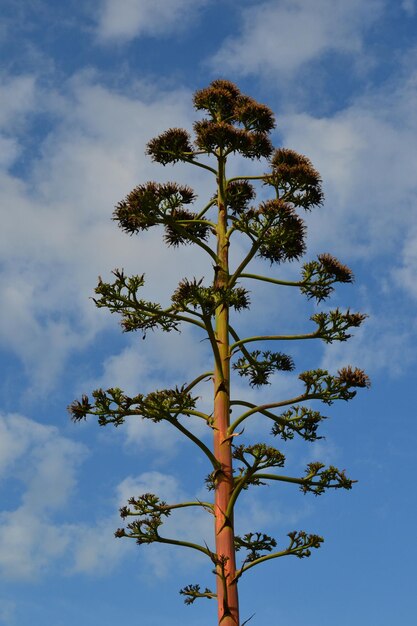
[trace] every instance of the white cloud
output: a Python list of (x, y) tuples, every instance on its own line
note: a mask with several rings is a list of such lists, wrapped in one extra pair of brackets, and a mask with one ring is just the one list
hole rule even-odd
[[(77, 466), (86, 454), (85, 447), (60, 435), (57, 427), (44, 425), (18, 414), (0, 415), (0, 477), (10, 475), (21, 480), (28, 481), (31, 490), (37, 497), (37, 506), (44, 508), (57, 508), (70, 496), (74, 483), (74, 473)], [(30, 506), (34, 506), (34, 502), (30, 502)]]
[(312, 3), (308, 0), (284, 0), (280, 2), (269, 2), (257, 3), (242, 11), (243, 24), (241, 35), (227, 39), (211, 61), (211, 66), (222, 73), (232, 71), (241, 75), (260, 74), (269, 76), (275, 73), (291, 76), (305, 64), (318, 59), (325, 53), (334, 51), (356, 55), (362, 51), (362, 36), (367, 27), (377, 19), (384, 2), (374, 0), (365, 3), (360, 0), (316, 0)]
[(21, 502), (15, 509), (0, 511), (0, 573), (7, 578), (32, 578), (45, 569), (54, 560), (64, 554), (69, 540), (66, 534), (51, 521), (51, 514), (61, 509), (67, 504), (75, 486), (75, 474), (78, 466), (86, 456), (86, 450), (84, 446), (59, 435), (57, 428), (41, 424), (18, 414), (0, 415), (0, 468), (2, 478), (16, 481), (20, 484)]
[(400, 267), (393, 270), (391, 275), (407, 292), (411, 296), (417, 300), (417, 287), (415, 279), (417, 268), (417, 235), (407, 237), (404, 248), (403, 261)]
[[(32, 390), (42, 393), (53, 386), (69, 354), (88, 344), (98, 331), (117, 320), (96, 309), (90, 299), (100, 273), (107, 280), (113, 267), (124, 267), (129, 271), (149, 274), (145, 292), (154, 300), (173, 291), (179, 278), (185, 275), (196, 252), (189, 248), (178, 251), (168, 250), (162, 241), (161, 233), (150, 232), (139, 240), (123, 234), (110, 219), (114, 204), (139, 183), (151, 179), (184, 179), (184, 169), (179, 167), (173, 175), (171, 169), (153, 165), (144, 155), (145, 145), (150, 138), (169, 127), (189, 125), (188, 112), (192, 109), (189, 94), (180, 90), (164, 93), (143, 83), (134, 84), (131, 96), (121, 95), (100, 85), (90, 73), (75, 76), (59, 93), (39, 90), (35, 97), (41, 111), (47, 109), (58, 121), (40, 146), (39, 154), (25, 181), (4, 172), (0, 174), (0, 204), (6, 208), (0, 236), (2, 269), (0, 279), (3, 296), (3, 321), (0, 333), (0, 343), (19, 356), (32, 378)], [(16, 131), (16, 145), (24, 149), (24, 135)], [(203, 178), (200, 172), (193, 172), (193, 178), (197, 188)]]
[[(117, 386), (130, 395), (145, 394), (158, 389), (173, 388), (189, 382), (210, 366), (204, 360), (205, 349), (186, 326), (181, 333), (163, 333), (151, 335), (147, 341), (142, 341), (139, 335), (135, 335), (130, 345), (121, 352), (106, 359), (103, 363), (103, 373), (97, 378), (83, 383), (80, 393), (100, 387), (105, 389)], [(126, 417), (126, 422), (121, 430), (126, 438), (127, 444), (136, 446), (140, 449), (159, 451), (164, 462), (174, 454), (184, 436), (171, 425), (163, 421), (158, 423), (135, 416)], [(191, 423), (187, 426), (199, 436), (212, 435), (211, 431), (199, 418), (190, 418)], [(204, 403), (209, 395), (211, 402), (212, 390), (210, 383), (202, 384), (194, 390), (196, 394), (202, 396)]]
[(415, 14), (415, 8), (416, 10), (415, 4), (415, 0), (402, 0), (401, 6), (404, 11), (411, 17)]
[(65, 532), (61, 529), (22, 507), (14, 511), (0, 514), (1, 537), (0, 542), (0, 573), (7, 579), (34, 579), (49, 567), (53, 561), (63, 555), (68, 545), (68, 539)]
[(18, 123), (24, 120), (26, 114), (32, 111), (34, 106), (36, 93), (34, 76), (9, 76), (5, 75), (0, 77), (0, 100), (2, 104), (0, 112), (0, 129), (10, 131)]
[(399, 320), (397, 328), (393, 328), (391, 316), (384, 317), (383, 312), (372, 314), (371, 311), (370, 317), (360, 329), (354, 329), (353, 336), (347, 343), (336, 342), (332, 344), (326, 344), (320, 366), (334, 374), (342, 367), (350, 365), (364, 369), (371, 378), (383, 372), (388, 372), (393, 376), (400, 376), (415, 360), (414, 340), (416, 329), (411, 326), (404, 327), (403, 320)]
[(91, 525), (83, 524), (68, 526), (63, 529), (68, 538), (67, 562), (66, 572), (72, 575), (82, 573), (87, 575), (102, 576), (107, 575), (122, 559), (127, 557), (132, 548), (128, 541), (116, 540), (114, 533), (120, 522), (119, 516), (115, 513)]
[(98, 35), (101, 40), (108, 41), (120, 40), (126, 41), (142, 35), (160, 36), (167, 34), (178, 33), (188, 26), (198, 10), (207, 4), (207, 0), (170, 0), (169, 5), (163, 0), (101, 0), (98, 21)]
[(417, 91), (412, 71), (383, 88), (359, 98), (348, 107), (327, 118), (318, 118), (305, 114), (286, 115), (282, 120), (284, 144), (309, 156), (325, 180), (326, 202), (324, 208), (316, 210), (309, 219), (312, 249), (332, 246), (330, 251), (351, 257), (371, 258), (380, 254), (387, 254), (402, 247), (405, 231), (410, 231), (415, 223), (415, 200), (417, 188), (415, 173), (417, 166), (417, 147), (414, 139), (417, 128), (415, 113), (417, 102)]
[[(187, 495), (177, 479), (171, 475), (154, 471), (143, 473), (136, 477), (128, 477), (118, 485), (118, 495), (121, 506), (126, 505), (129, 497), (137, 497), (145, 493), (153, 493), (169, 504), (184, 502), (197, 501), (195, 495)], [(203, 546), (205, 541), (209, 546), (212, 542), (213, 528), (213, 518), (211, 514), (199, 507), (190, 507), (172, 511), (171, 515), (167, 518), (160, 530), (160, 536), (194, 542)], [(171, 550), (166, 546), (157, 544), (152, 546), (150, 550), (143, 554), (143, 558), (149, 562), (156, 576), (163, 577), (174, 567), (179, 568), (184, 560), (175, 558), (177, 551), (175, 547)], [(201, 555), (191, 549), (179, 548), (183, 552), (187, 549), (187, 563), (185, 567), (189, 567), (190, 563), (196, 566), (202, 561)]]

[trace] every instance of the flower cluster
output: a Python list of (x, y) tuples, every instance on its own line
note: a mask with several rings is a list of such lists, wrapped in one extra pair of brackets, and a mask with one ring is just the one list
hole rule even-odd
[(317, 411), (305, 406), (293, 406), (278, 416), (271, 431), (271, 435), (279, 436), (285, 441), (289, 439), (293, 439), (295, 432), (307, 441), (314, 441), (321, 438), (317, 434), (318, 427), (321, 421), (328, 418)]
[(238, 215), (248, 209), (250, 201), (255, 198), (255, 191), (253, 186), (248, 181), (243, 180), (239, 181), (233, 181), (228, 183), (226, 190), (226, 198), (227, 206), (233, 215)]
[(309, 298), (314, 298), (319, 302), (327, 298), (334, 290), (334, 283), (338, 282), (343, 283), (352, 283), (354, 279), (352, 271), (345, 265), (344, 265), (337, 259), (328, 253), (318, 255), (318, 260), (304, 264), (302, 274), (301, 292)]
[(111, 313), (119, 313), (121, 317), (121, 326), (125, 332), (140, 330), (145, 334), (147, 330), (159, 328), (167, 332), (178, 329), (179, 323), (174, 314), (164, 311), (159, 303), (155, 303), (138, 298), (138, 291), (144, 284), (144, 275), (134, 275), (128, 278), (122, 270), (117, 269), (112, 272), (116, 279), (113, 283), (104, 283), (100, 277), (95, 292), (100, 298), (93, 299), (98, 308), (108, 308)]
[(181, 414), (186, 414), (195, 409), (198, 398), (191, 395), (184, 387), (183, 388), (167, 389), (154, 391), (147, 395), (139, 394), (133, 397), (126, 396), (120, 388), (98, 389), (92, 393), (93, 403), (89, 400), (88, 396), (83, 395), (81, 401), (75, 400), (68, 408), (73, 421), (80, 421), (86, 418), (88, 414), (97, 416), (99, 424), (103, 426), (111, 423), (117, 426), (123, 424), (127, 416), (134, 415), (157, 422), (164, 420), (172, 422), (177, 420)]
[(116, 538), (126, 537), (135, 538), (138, 545), (149, 544), (160, 541), (158, 530), (163, 523), (163, 521), (160, 514), (155, 513), (143, 519), (134, 521), (128, 524), (127, 527), (128, 532), (123, 528), (117, 529), (114, 534)]
[(127, 195), (125, 199), (117, 204), (112, 217), (126, 233), (132, 234), (147, 230), (151, 227), (160, 224), (165, 226), (165, 239), (168, 244), (176, 246), (194, 241), (205, 241), (210, 233), (210, 225), (206, 220), (198, 218), (197, 214), (185, 209), (184, 205), (192, 203), (196, 196), (191, 188), (170, 182), (161, 184), (150, 182), (137, 186)]
[(128, 500), (128, 504), (134, 509), (125, 506), (120, 509), (120, 516), (124, 519), (129, 516), (163, 515), (170, 516), (171, 510), (167, 503), (159, 499), (159, 497), (151, 493), (146, 493), (136, 498), (132, 497)]
[(140, 414), (139, 407), (143, 401), (144, 396), (142, 394), (132, 397), (127, 396), (119, 387), (114, 387), (106, 390), (100, 388), (92, 392), (93, 403), (91, 403), (87, 395), (82, 395), (81, 401), (76, 400), (68, 406), (68, 410), (73, 421), (76, 422), (86, 418), (89, 414), (97, 416), (99, 425), (103, 426), (111, 423), (117, 426), (123, 424), (126, 416), (129, 415)]
[(366, 318), (367, 315), (360, 313), (352, 313), (348, 310), (343, 314), (338, 308), (328, 312), (318, 312), (309, 318), (319, 326), (315, 334), (327, 343), (331, 343), (334, 341), (345, 341), (352, 336), (346, 332), (350, 328), (359, 327)]
[(275, 539), (263, 533), (257, 532), (255, 533), (248, 533), (241, 537), (236, 535), (234, 540), (236, 552), (244, 548), (248, 553), (245, 559), (245, 562), (252, 562), (261, 557), (261, 552), (270, 552), (278, 545)]
[(196, 136), (196, 144), (198, 148), (208, 153), (225, 156), (233, 152), (238, 152), (251, 159), (265, 157), (269, 157), (273, 149), (268, 135), (275, 125), (274, 117), (269, 108), (242, 94), (235, 84), (225, 80), (216, 80), (207, 88), (196, 92), (194, 99), (194, 105), (197, 110), (202, 110), (208, 113), (209, 117), (194, 123), (194, 129)]
[[(330, 488), (339, 489), (341, 488), (349, 490), (355, 481), (347, 478), (344, 470), (340, 470), (332, 465), (325, 469), (325, 465), (319, 462), (315, 462), (307, 464), (305, 481), (300, 488), (304, 493), (312, 492), (316, 495), (320, 495)], [(317, 481), (313, 480), (316, 478), (320, 479)]]
[(253, 387), (268, 384), (270, 376), (276, 371), (292, 371), (294, 368), (294, 363), (291, 357), (283, 353), (277, 352), (255, 350), (249, 353), (248, 356), (242, 356), (232, 365), (233, 369), (237, 371), (240, 376), (249, 377), (249, 384)]
[(367, 375), (360, 369), (348, 366), (339, 370), (337, 376), (330, 375), (327, 370), (320, 369), (307, 371), (300, 374), (298, 378), (304, 382), (305, 386), (305, 399), (320, 399), (325, 403), (330, 405), (336, 400), (350, 400), (356, 395), (356, 391), (351, 389), (360, 387), (364, 388), (370, 386), (370, 381)]
[(190, 135), (186, 130), (178, 128), (172, 128), (153, 139), (148, 143), (146, 152), (154, 161), (165, 165), (169, 163), (175, 163), (179, 161), (187, 161), (193, 154), (193, 150), (190, 139)]
[(273, 447), (263, 443), (259, 443), (246, 446), (242, 444), (238, 446), (234, 446), (232, 454), (234, 459), (238, 460), (244, 464), (244, 467), (239, 470), (242, 476), (248, 469), (252, 475), (256, 471), (272, 467), (283, 467), (285, 461), (285, 457), (280, 451)]
[(204, 287), (201, 280), (192, 279), (194, 280), (183, 279), (179, 284), (176, 290), (172, 296), (172, 300), (175, 310), (182, 311), (187, 311), (190, 307), (195, 310), (199, 309), (204, 316), (213, 316), (217, 307), (220, 305), (231, 307), (238, 311), (249, 307), (249, 298), (248, 293), (244, 288), (238, 287), (231, 289), (226, 288)]
[(301, 207), (308, 210), (315, 206), (321, 205), (323, 201), (323, 193), (321, 187), (321, 179), (319, 174), (314, 168), (308, 158), (290, 149), (281, 148), (275, 150), (271, 158), (271, 173), (265, 174), (265, 183), (274, 187), (278, 197), (291, 204), (296, 207)]
[(205, 587), (204, 591), (201, 591), (201, 588), (199, 584), (190, 584), (181, 589), (179, 593), (182, 595), (186, 596), (184, 602), (187, 606), (193, 604), (196, 599), (201, 598), (205, 598), (212, 599), (216, 597), (216, 594), (212, 592), (209, 588)]
[(215, 121), (222, 121), (230, 123), (240, 123), (246, 130), (266, 133), (272, 130), (275, 126), (275, 122), (273, 114), (267, 106), (258, 103), (253, 99), (242, 94), (236, 85), (229, 81), (220, 79), (213, 81), (209, 87), (196, 92), (194, 96), (194, 105), (197, 110), (203, 110), (209, 113), (211, 119)]
[(287, 549), (287, 554), (293, 554), (299, 558), (309, 557), (311, 554), (311, 548), (318, 549), (323, 542), (323, 538), (314, 534), (308, 534), (304, 531), (293, 531), (287, 535), (290, 539), (290, 543)]
[(254, 242), (258, 242), (258, 256), (267, 259), (272, 263), (280, 263), (284, 261), (298, 260), (305, 252), (305, 223), (297, 214), (294, 208), (282, 200), (276, 199), (261, 203), (257, 209), (249, 209), (234, 221), (234, 228), (246, 234)]

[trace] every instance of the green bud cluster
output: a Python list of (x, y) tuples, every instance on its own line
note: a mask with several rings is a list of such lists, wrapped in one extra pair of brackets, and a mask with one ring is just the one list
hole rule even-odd
[(255, 350), (248, 353), (248, 356), (242, 356), (232, 365), (233, 369), (238, 372), (240, 376), (249, 378), (249, 384), (253, 387), (269, 384), (269, 379), (272, 374), (277, 371), (292, 371), (295, 366), (291, 357), (280, 352), (276, 352)]

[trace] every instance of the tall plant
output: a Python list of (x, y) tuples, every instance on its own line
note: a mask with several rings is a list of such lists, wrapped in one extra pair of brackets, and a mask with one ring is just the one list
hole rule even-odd
[[(324, 416), (309, 405), (315, 399), (329, 405), (336, 399), (351, 400), (359, 387), (369, 387), (369, 379), (362, 370), (346, 366), (333, 375), (322, 369), (301, 372), (298, 377), (303, 389), (295, 397), (257, 405), (231, 395), (230, 374), (231, 368), (254, 388), (268, 384), (271, 374), (294, 370), (292, 356), (264, 348), (267, 343), (320, 339), (328, 343), (349, 339), (349, 329), (360, 326), (366, 315), (338, 309), (314, 314), (311, 318), (316, 327), (311, 332), (294, 335), (259, 335), (242, 338), (230, 314), (250, 307), (249, 292), (239, 283), (253, 280), (267, 282), (273, 290), (280, 286), (297, 288), (308, 298), (321, 302), (332, 293), (335, 283), (352, 283), (352, 271), (328, 253), (304, 264), (298, 281), (247, 272), (250, 262), (257, 256), (276, 266), (284, 262), (299, 260), (305, 253), (305, 223), (298, 213), (322, 205), (321, 179), (308, 158), (286, 148), (273, 149), (269, 136), (276, 123), (270, 108), (241, 93), (237, 86), (227, 80), (215, 80), (209, 87), (195, 92), (194, 107), (207, 116), (194, 123), (194, 141), (186, 130), (173, 127), (149, 142), (146, 153), (155, 161), (164, 165), (182, 162), (204, 169), (216, 185), (215, 193), (205, 206), (194, 212), (187, 207), (197, 199), (192, 188), (174, 183), (148, 183), (135, 187), (116, 207), (113, 218), (126, 233), (137, 234), (162, 224), (167, 245), (193, 244), (212, 260), (214, 274), (211, 284), (204, 285), (202, 279), (184, 278), (173, 294), (169, 308), (140, 298), (144, 275), (126, 276), (122, 270), (114, 270), (114, 282), (98, 281), (95, 304), (119, 314), (125, 332), (161, 329), (167, 332), (178, 330), (183, 323), (197, 327), (211, 343), (212, 367), (185, 385), (130, 397), (118, 388), (94, 390), (91, 401), (85, 394), (68, 408), (75, 422), (95, 414), (100, 425), (121, 425), (129, 415), (156, 422), (166, 421), (193, 442), (207, 459), (210, 470), (206, 486), (215, 494), (212, 500), (169, 504), (150, 492), (131, 498), (120, 514), (128, 523), (115, 536), (134, 538), (138, 544), (164, 543), (183, 546), (203, 553), (215, 567), (216, 591), (191, 584), (180, 591), (189, 605), (199, 598), (217, 598), (219, 625), (239, 626), (238, 582), (247, 571), (265, 561), (287, 555), (306, 557), (324, 541), (320, 536), (302, 531), (290, 531), (288, 545), (278, 552), (275, 539), (259, 531), (240, 536), (235, 535), (234, 511), (237, 500), (248, 487), (278, 481), (297, 484), (303, 492), (321, 494), (328, 489), (351, 489), (353, 481), (342, 471), (319, 462), (309, 463), (303, 476), (294, 477), (276, 472), (286, 461), (282, 452), (267, 443), (238, 443), (245, 421), (259, 413), (272, 421), (272, 435), (286, 441), (296, 436), (310, 442), (318, 439), (318, 428)], [(165, 519), (177, 509), (185, 507), (202, 508), (214, 517), (215, 548), (165, 536), (161, 528)], [(250, 159), (268, 159), (268, 171), (255, 176), (241, 175), (228, 178), (227, 161), (235, 153)], [(202, 412), (196, 390), (201, 381), (213, 380), (214, 394), (212, 414)], [(229, 249), (238, 232), (247, 240), (246, 252), (236, 267), (229, 267)], [(189, 428), (190, 416), (203, 421), (214, 436), (211, 447)], [(255, 188), (250, 180), (269, 189), (271, 198), (254, 206)], [(245, 554), (237, 565), (236, 553)], [(259, 344), (253, 351), (249, 344)]]

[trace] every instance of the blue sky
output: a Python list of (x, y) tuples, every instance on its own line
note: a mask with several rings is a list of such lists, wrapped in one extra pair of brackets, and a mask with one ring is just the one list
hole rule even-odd
[[(165, 249), (159, 231), (130, 239), (110, 220), (114, 205), (136, 185), (151, 180), (176, 180), (194, 187), (202, 202), (212, 194), (211, 181), (200, 171), (180, 165), (174, 168), (157, 166), (143, 155), (148, 140), (170, 127), (192, 127), (192, 93), (219, 76), (236, 82), (242, 91), (271, 106), (278, 120), (273, 142), (306, 154), (322, 175), (327, 203), (308, 217), (308, 259), (320, 252), (332, 253), (354, 269), (356, 284), (340, 288), (328, 304), (367, 312), (370, 318), (350, 342), (332, 346), (298, 345), (292, 351), (298, 370), (321, 366), (333, 371), (348, 363), (365, 368), (374, 384), (350, 403), (332, 405), (322, 429), (326, 439), (313, 444), (292, 441), (282, 447), (293, 475), (302, 475), (305, 463), (316, 459), (335, 464), (359, 481), (351, 492), (329, 493), (317, 498), (287, 486), (253, 489), (237, 512), (239, 531), (266, 531), (284, 545), (287, 532), (298, 528), (323, 535), (326, 543), (308, 559), (278, 559), (251, 571), (241, 585), (242, 618), (256, 614), (251, 624), (284, 624), (313, 626), (414, 623), (417, 554), (414, 536), (417, 502), (415, 485), (417, 433), (415, 402), (417, 271), (417, 3), (412, 0), (277, 0), (272, 2), (196, 0), (67, 0), (0, 0), (0, 207), (1, 363), (0, 396), (0, 626), (84, 626), (123, 623), (207, 626), (215, 623), (215, 604), (203, 600), (187, 608), (177, 591), (188, 583), (212, 584), (207, 564), (183, 551), (113, 539), (113, 532), (120, 524), (118, 508), (132, 495), (154, 490), (170, 501), (204, 496), (202, 482), (208, 470), (198, 453), (162, 424), (129, 422), (119, 429), (100, 429), (92, 419), (80, 425), (71, 424), (65, 407), (76, 397), (99, 386), (120, 386), (128, 392), (144, 392), (185, 382), (210, 367), (206, 347), (186, 328), (181, 335), (151, 334), (146, 339), (121, 333), (117, 319), (94, 307), (91, 298), (99, 274), (106, 280), (116, 266), (132, 273), (147, 273), (146, 297), (167, 301), (182, 276), (209, 276), (210, 267), (193, 248)], [(279, 332), (307, 328), (314, 306), (293, 292), (258, 285), (252, 290), (253, 312), (241, 318), (242, 329)], [(170, 521), (172, 532), (211, 541), (210, 520), (185, 514)], [(277, 377), (261, 396), (279, 400), (297, 389), (296, 375)], [(250, 441), (268, 438), (268, 425), (256, 419), (245, 434)], [(237, 159), (231, 166), (236, 173), (263, 172), (262, 165)], [(237, 380), (234, 393), (256, 397)], [(210, 403), (211, 389), (205, 386), (202, 401)], [(278, 270), (295, 277), (297, 266)]]

